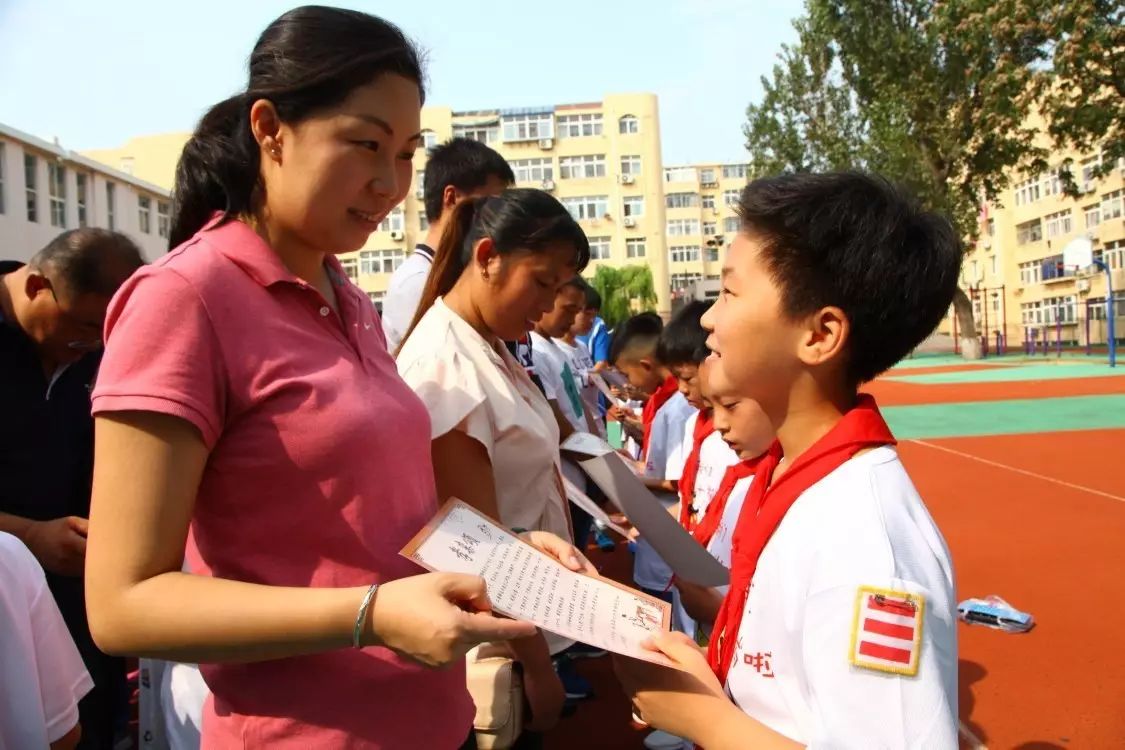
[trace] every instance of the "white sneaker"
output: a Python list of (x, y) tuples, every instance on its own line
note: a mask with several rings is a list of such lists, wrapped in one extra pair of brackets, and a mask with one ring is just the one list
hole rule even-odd
[(643, 744), (649, 750), (685, 750), (687, 744), (684, 739), (670, 734), (661, 730), (656, 730), (645, 737)]

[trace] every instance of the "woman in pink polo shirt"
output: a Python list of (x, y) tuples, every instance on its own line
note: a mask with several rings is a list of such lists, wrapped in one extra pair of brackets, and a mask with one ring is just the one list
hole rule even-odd
[[(107, 348), (95, 394), (96, 462), (86, 573), (91, 630), (100, 647), (110, 651), (199, 663), (213, 695), (204, 711), (204, 747), (335, 748), (459, 748), (470, 734), (473, 709), (466, 690), (462, 656), (477, 642), (534, 635), (532, 625), (492, 618), (483, 582), (474, 577), (425, 574), (397, 553), (437, 510), (427, 410), (397, 375), (371, 303), (347, 278), (333, 254), (357, 250), (409, 189), (419, 136), (422, 73), (415, 50), (396, 27), (359, 12), (309, 7), (289, 11), (266, 29), (252, 52), (248, 90), (210, 109), (184, 151), (177, 172), (170, 254), (137, 273), (115, 297), (106, 322)], [(575, 548), (548, 534), (533, 540), (566, 561)], [(186, 542), (188, 566), (196, 575), (181, 573)]]

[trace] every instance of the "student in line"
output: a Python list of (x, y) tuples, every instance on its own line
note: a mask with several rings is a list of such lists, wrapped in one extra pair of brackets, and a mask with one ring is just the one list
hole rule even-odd
[[(93, 397), (96, 449), (86, 574), (90, 631), (106, 651), (200, 664), (211, 693), (203, 714), (203, 747), (458, 748), (471, 739), (473, 708), (466, 686), (463, 656), (474, 643), (534, 635), (533, 625), (492, 617), (483, 579), (425, 573), (398, 553), (437, 510), (427, 409), (395, 372), (372, 304), (347, 278), (334, 255), (358, 250), (409, 189), (414, 151), (420, 143), (421, 69), (417, 53), (397, 27), (359, 11), (308, 6), (289, 11), (267, 26), (250, 55), (248, 89), (210, 108), (186, 146), (177, 169), (170, 253), (132, 276), (112, 300), (106, 323), (107, 348)], [(550, 535), (534, 539), (565, 561), (578, 553)], [(185, 541), (190, 574), (183, 572)]]
[(580, 326), (584, 332), (577, 335), (578, 340), (588, 349), (594, 364), (594, 370), (599, 372), (611, 366), (610, 350), (611, 346), (611, 335), (604, 320), (600, 316), (602, 301), (601, 295), (589, 284), (586, 291), (586, 305), (581, 316)]
[(509, 164), (500, 154), (483, 143), (467, 138), (454, 138), (431, 149), (426, 162), (423, 180), (424, 210), (429, 225), (424, 242), (417, 244), (412, 254), (392, 274), (382, 308), (381, 320), (389, 352), (396, 352), (415, 316), (425, 283), (431, 269), (435, 251), (455, 205), (466, 198), (497, 195), (516, 181)]
[(731, 586), (719, 612), (706, 656), (685, 636), (660, 637), (653, 645), (685, 668), (680, 672), (622, 660), (618, 670), (628, 693), (647, 721), (710, 749), (808, 747), (957, 747), (957, 652), (953, 571), (947, 546), (894, 450), (895, 440), (871, 398), (856, 389), (896, 363), (931, 332), (951, 304), (961, 260), (961, 245), (948, 220), (918, 208), (915, 202), (881, 178), (858, 173), (794, 175), (756, 180), (745, 189), (738, 204), (743, 227), (726, 256), (721, 297), (705, 318), (716, 374), (742, 397), (759, 403), (778, 437), (758, 465), (734, 533)]
[[(439, 497), (457, 497), (510, 528), (548, 531), (569, 540), (573, 534), (560, 472), (560, 427), (554, 410), (504, 344), (531, 330), (540, 317), (554, 310), (558, 294), (589, 261), (589, 246), (585, 234), (562, 205), (545, 191), (513, 188), (496, 197), (469, 199), (457, 205), (443, 237), (414, 322), (397, 357), (398, 370), (426, 406), (431, 418), (432, 453)], [(530, 707), (529, 734), (545, 731), (557, 723), (566, 695), (551, 659), (573, 643), (555, 636), (538, 635), (511, 643), (516, 658), (523, 666), (524, 688)]]

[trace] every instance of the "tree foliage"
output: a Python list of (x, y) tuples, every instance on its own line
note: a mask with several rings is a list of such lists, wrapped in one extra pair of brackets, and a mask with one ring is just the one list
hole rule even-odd
[(599, 265), (591, 282), (602, 298), (601, 316), (611, 330), (632, 315), (638, 312), (655, 310), (657, 299), (651, 269), (647, 266), (631, 265), (617, 268)]

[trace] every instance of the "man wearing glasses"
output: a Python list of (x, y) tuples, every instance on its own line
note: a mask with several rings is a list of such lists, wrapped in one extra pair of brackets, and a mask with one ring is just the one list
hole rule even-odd
[(46, 571), (48, 584), (96, 687), (79, 703), (83, 738), (80, 748), (112, 748), (115, 715), (124, 680), (124, 662), (101, 654), (91, 640), (85, 614), (83, 573), (93, 457), (93, 425), (89, 395), (101, 357), (102, 331), (107, 305), (115, 291), (144, 261), (138, 246), (125, 235), (101, 229), (83, 228), (63, 233), (35, 255), (28, 264), (0, 260), (0, 528), (22, 540)]

